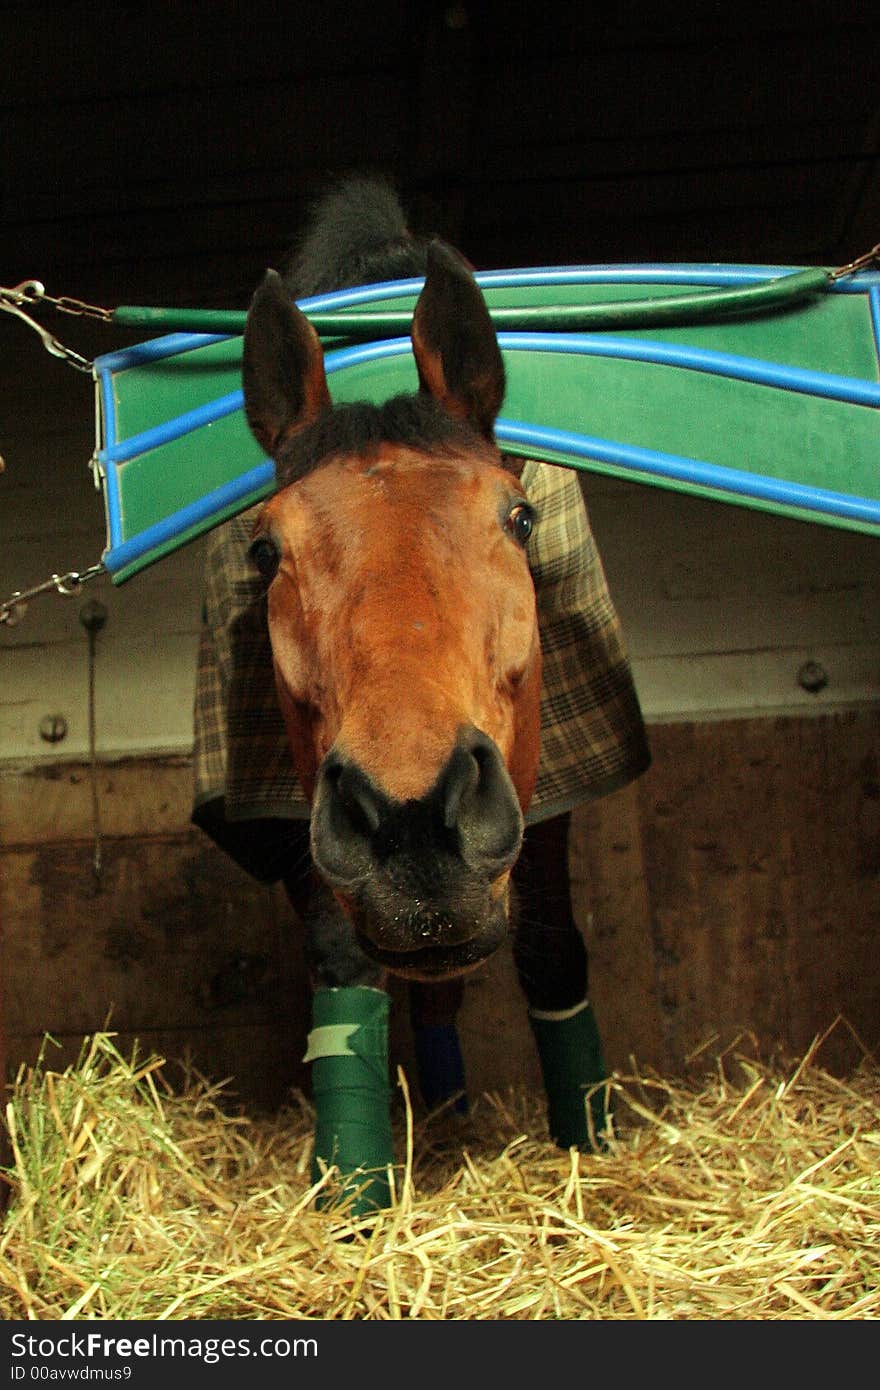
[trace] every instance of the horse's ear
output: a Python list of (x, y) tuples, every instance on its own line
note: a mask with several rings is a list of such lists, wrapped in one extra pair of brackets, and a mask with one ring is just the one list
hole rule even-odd
[(244, 336), (242, 371), (245, 413), (251, 430), (269, 457), (274, 457), (286, 438), (314, 420), (330, 403), (320, 340), (312, 325), (295, 304), (277, 272), (268, 269), (254, 296), (248, 312)]
[(415, 307), (412, 329), (412, 341), (421, 388), (431, 394), (449, 414), (468, 422), (483, 436), (492, 439), (494, 423), (504, 397), (505, 377), (503, 361), (490, 315), (476, 281), (457, 252), (437, 239), (429, 245), (425, 283)]

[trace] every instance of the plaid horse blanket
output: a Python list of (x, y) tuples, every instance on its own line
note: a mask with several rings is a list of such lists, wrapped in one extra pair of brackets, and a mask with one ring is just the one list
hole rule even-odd
[[(536, 790), (525, 820), (539, 821), (561, 813), (586, 800), (603, 796), (643, 773), (650, 761), (646, 735), (619, 620), (613, 605), (576, 473), (529, 459), (520, 477), (539, 519), (529, 543), (528, 558), (535, 584), (543, 657), (540, 763)], [(296, 779), (275, 692), (263, 583), (248, 561), (247, 551), (256, 508), (218, 527), (209, 537), (194, 713), (194, 821), (255, 877), (273, 881), (284, 873), (292, 820), (308, 818), (309, 808)]]

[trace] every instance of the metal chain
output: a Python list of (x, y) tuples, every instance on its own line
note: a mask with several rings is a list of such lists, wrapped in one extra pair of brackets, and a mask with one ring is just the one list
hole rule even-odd
[[(0, 309), (17, 317), (38, 334), (47, 352), (64, 360), (80, 371), (92, 373), (93, 363), (63, 343), (24, 311), (24, 306), (38, 306), (44, 303), (63, 313), (90, 317), (109, 322), (113, 320), (111, 311), (68, 296), (56, 297), (48, 295), (41, 281), (30, 279), (12, 287), (0, 287)], [(16, 591), (4, 602), (0, 601), (0, 625), (16, 626), (23, 618), (30, 600), (46, 592), (54, 592), (67, 598), (80, 593), (83, 584), (106, 571), (100, 562), (83, 571), (72, 570), (60, 575), (55, 573), (48, 579), (28, 589)]]
[(83, 584), (105, 573), (105, 567), (101, 561), (82, 571), (71, 570), (62, 575), (54, 574), (48, 579), (28, 589), (14, 592), (8, 600), (0, 603), (0, 625), (16, 626), (21, 620), (25, 613), (30, 600), (47, 592), (54, 592), (63, 597), (71, 597), (79, 594)]
[(880, 266), (880, 243), (878, 243), (870, 250), (857, 257), (849, 263), (831, 272), (830, 278), (833, 282), (842, 277), (873, 266)]
[(91, 317), (106, 322), (113, 322), (113, 311), (103, 307), (92, 305), (71, 296), (55, 297), (48, 295), (42, 282), (35, 279), (29, 279), (10, 289), (0, 287), (0, 297), (8, 299), (19, 306), (26, 305), (34, 306), (45, 303), (61, 312), (79, 316)]
[(0, 287), (0, 309), (17, 317), (39, 336), (46, 351), (77, 369), (92, 375), (93, 363), (74, 350), (61, 342), (50, 332), (24, 311), (24, 305), (31, 306), (47, 303), (62, 312), (93, 317), (106, 321), (112, 321), (112, 312), (69, 297), (55, 298), (47, 295), (41, 282), (29, 279), (12, 288)]

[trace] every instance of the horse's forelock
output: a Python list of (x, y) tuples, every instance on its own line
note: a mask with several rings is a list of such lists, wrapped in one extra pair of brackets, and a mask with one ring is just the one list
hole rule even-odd
[(397, 396), (379, 406), (364, 402), (343, 404), (325, 412), (315, 421), (290, 438), (276, 463), (276, 487), (280, 489), (310, 474), (324, 462), (341, 457), (364, 457), (386, 444), (421, 453), (431, 457), (452, 453), (480, 454), (489, 462), (499, 462), (490, 446), (465, 423), (450, 416), (431, 398), (422, 394)]

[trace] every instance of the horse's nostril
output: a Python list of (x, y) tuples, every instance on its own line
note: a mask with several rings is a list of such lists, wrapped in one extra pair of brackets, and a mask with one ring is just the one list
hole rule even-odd
[(457, 827), (463, 801), (476, 789), (480, 774), (480, 766), (475, 756), (461, 749), (456, 749), (449, 764), (443, 788), (443, 803), (444, 825), (450, 831)]
[(311, 840), (313, 859), (320, 872), (336, 887), (346, 887), (363, 881), (373, 866), (375, 857), (374, 840), (378, 828), (387, 814), (387, 803), (380, 792), (360, 768), (331, 750), (319, 771), (312, 815)]
[(447, 830), (456, 832), (462, 858), (473, 868), (499, 873), (513, 863), (521, 845), (523, 822), (517, 796), (499, 749), (492, 739), (475, 729), (463, 731), (445, 770), (441, 784), (444, 823)]
[(354, 767), (342, 767), (336, 781), (336, 790), (342, 805), (348, 814), (355, 829), (367, 836), (372, 836), (378, 828), (382, 817), (378, 794), (363, 774)]

